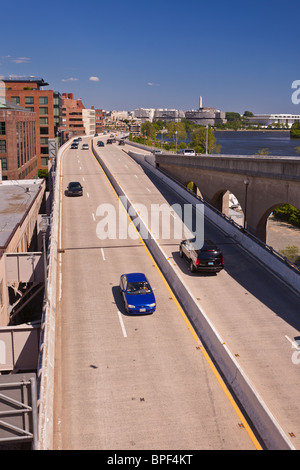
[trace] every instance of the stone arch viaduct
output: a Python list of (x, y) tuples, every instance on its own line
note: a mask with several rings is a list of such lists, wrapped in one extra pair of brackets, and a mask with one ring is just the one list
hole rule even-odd
[(247, 230), (264, 242), (266, 242), (266, 224), (268, 216), (278, 205), (288, 203), (300, 209), (300, 157), (247, 156), (215, 155), (204, 155), (193, 157), (175, 155), (159, 154), (155, 157), (157, 166), (175, 179), (185, 185), (192, 181), (203, 198), (219, 210), (226, 213), (228, 209), (228, 202), (226, 208), (226, 195), (228, 191), (234, 194), (241, 206), (247, 222)]

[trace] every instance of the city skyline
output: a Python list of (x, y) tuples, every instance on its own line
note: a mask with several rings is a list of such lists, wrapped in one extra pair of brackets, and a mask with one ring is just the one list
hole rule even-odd
[(1, 6), (1, 13), (6, 20), (1, 28), (3, 38), (0, 56), (0, 76), (24, 77), (31, 76), (42, 77), (50, 85), (46, 88), (63, 93), (73, 93), (75, 98), (81, 98), (86, 107), (93, 106), (107, 110), (131, 110), (140, 108), (198, 109), (199, 96), (203, 96), (203, 106), (242, 113), (247, 110), (256, 114), (271, 113), (283, 113), (300, 114), (300, 104), (292, 103), (292, 85), (295, 80), (300, 80), (298, 31), (299, 3), (294, 0), (289, 0), (283, 4), (266, 0), (262, 3), (255, 0), (245, 6), (234, 0), (226, 3), (218, 0), (210, 5), (194, 0), (189, 0), (183, 4), (177, 0), (160, 3), (155, 0), (146, 5), (134, 0), (129, 1), (126, 5), (118, 0), (112, 6), (91, 0), (86, 1), (83, 8), (79, 3), (67, 1), (60, 3), (56, 0), (49, 5), (40, 5), (36, 8), (28, 8), (22, 1), (16, 0), (13, 8), (8, 4)]

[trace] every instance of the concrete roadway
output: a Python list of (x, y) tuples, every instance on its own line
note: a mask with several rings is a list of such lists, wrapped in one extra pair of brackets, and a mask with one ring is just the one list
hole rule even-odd
[[(97, 227), (101, 218), (97, 209), (102, 203), (108, 203), (118, 211), (118, 200), (101, 168), (90, 151), (78, 149), (63, 152), (62, 185), (64, 191), (69, 181), (79, 180), (84, 186), (84, 197), (70, 198), (62, 194), (60, 247), (62, 251), (59, 269), (59, 286), (56, 328), (55, 395), (54, 420), (54, 449), (172, 450), (189, 449), (256, 449), (259, 445), (211, 363), (153, 260), (139, 238), (123, 240), (111, 239), (101, 240), (97, 235)], [(155, 292), (158, 310), (150, 316), (126, 316), (118, 287), (120, 274), (134, 271), (145, 272)], [(114, 145), (103, 148), (105, 155), (132, 164), (130, 158)], [(154, 186), (148, 178), (146, 187), (154, 191)], [(134, 184), (136, 178), (132, 175), (128, 177)], [(139, 186), (133, 184), (136, 193)], [(129, 174), (124, 168), (124, 176)]]
[[(225, 269), (217, 275), (191, 274), (185, 261), (179, 257), (177, 242), (160, 240), (162, 248), (178, 273), (189, 287), (190, 291), (215, 327), (231, 352), (235, 357), (274, 417), (279, 423), (295, 449), (300, 449), (300, 404), (299, 400), (300, 374), (300, 349), (296, 341), (300, 339), (300, 317), (299, 298), (264, 268), (206, 220), (205, 227), (205, 236), (213, 239), (223, 250), (225, 261)], [(150, 203), (179, 202), (178, 197), (157, 179), (144, 172), (123, 150), (133, 150), (131, 146), (120, 147), (115, 144), (105, 146), (99, 152), (133, 203), (145, 203), (150, 209)]]

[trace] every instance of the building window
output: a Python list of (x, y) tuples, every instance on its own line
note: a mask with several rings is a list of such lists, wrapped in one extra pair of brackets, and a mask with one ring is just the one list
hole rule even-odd
[(48, 147), (40, 147), (40, 154), (43, 155), (48, 155)]
[(7, 158), (2, 158), (1, 157), (0, 162), (1, 160), (2, 170), (6, 170), (8, 169), (7, 166)]
[(20, 104), (20, 97), (18, 96), (11, 96), (11, 102), (18, 105)]
[(32, 96), (25, 96), (25, 104), (34, 104), (34, 97)]
[(6, 135), (6, 126), (5, 122), (0, 122), (0, 135)]
[(41, 166), (48, 166), (48, 157), (41, 157)]
[(42, 105), (48, 105), (48, 98), (47, 96), (43, 97), (45, 96), (40, 96), (39, 99), (39, 104)]
[(40, 144), (43, 145), (48, 145), (48, 137), (41, 137), (40, 140)]
[(27, 107), (27, 105), (25, 109), (28, 111), (33, 112), (34, 112), (34, 107)]
[(4, 140), (0, 140), (0, 153), (6, 153), (6, 141)]
[(40, 124), (42, 125), (46, 125), (44, 124), (48, 125), (48, 117), (41, 117), (39, 118), (40, 120)]
[(43, 135), (48, 135), (49, 131), (48, 132), (48, 127), (40, 127), (40, 134)]
[(47, 115), (48, 113), (48, 107), (40, 107), (39, 110), (39, 114), (42, 115)]

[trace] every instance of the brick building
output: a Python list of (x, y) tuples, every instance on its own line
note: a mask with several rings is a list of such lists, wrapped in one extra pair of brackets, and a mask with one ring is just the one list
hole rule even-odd
[(60, 109), (61, 103), (59, 93), (48, 90), (44, 90), (44, 87), (48, 85), (42, 78), (37, 78), (34, 77), (25, 79), (3, 79), (6, 90), (6, 100), (25, 108), (28, 111), (35, 112), (36, 124), (35, 128), (36, 134), (36, 147), (37, 163), (38, 169), (48, 167), (48, 158), (49, 154), (48, 145), (48, 139), (53, 139), (57, 134), (60, 123)]
[[(102, 133), (103, 131), (103, 122), (104, 114), (102, 109), (95, 109), (95, 132), (98, 133)], [(92, 109), (94, 109), (94, 106), (92, 106)]]
[(34, 179), (38, 177), (38, 164), (36, 152), (36, 113), (27, 110), (7, 101), (0, 102), (0, 155), (2, 170), (2, 180)]
[(85, 107), (80, 98), (79, 100), (75, 99), (73, 93), (62, 93), (62, 118), (61, 131), (63, 131), (67, 139), (73, 136), (80, 135), (85, 135), (85, 129), (83, 121), (82, 111)]

